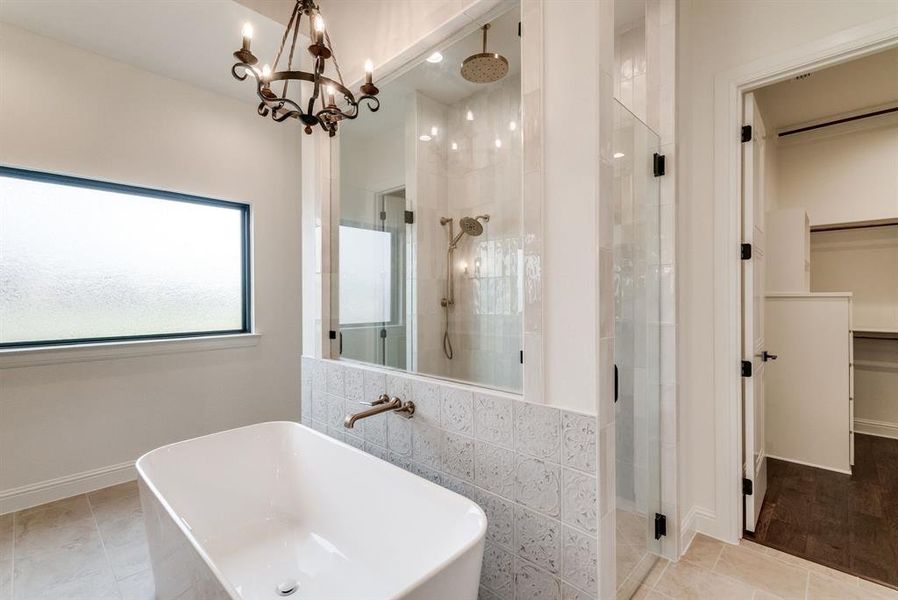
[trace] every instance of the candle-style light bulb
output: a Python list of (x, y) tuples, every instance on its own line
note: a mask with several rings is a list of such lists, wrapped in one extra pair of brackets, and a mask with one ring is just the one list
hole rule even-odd
[(322, 44), (324, 35), (325, 27), (324, 21), (322, 16), (319, 13), (314, 20), (316, 43)]
[(327, 91), (329, 98), (329, 106), (335, 106), (335, 89), (332, 85), (328, 85), (330, 86), (327, 86)]
[(366, 60), (364, 65), (365, 75), (365, 80), (367, 84), (372, 84), (373, 80), (373, 70), (374, 68), (373, 63), (370, 59)]
[(269, 82), (271, 74), (271, 68), (269, 64), (265, 64), (262, 69), (261, 74), (262, 81), (267, 84)]
[(254, 32), (253, 27), (251, 23), (248, 22), (243, 25), (242, 31), (243, 45), (243, 50), (249, 51)]

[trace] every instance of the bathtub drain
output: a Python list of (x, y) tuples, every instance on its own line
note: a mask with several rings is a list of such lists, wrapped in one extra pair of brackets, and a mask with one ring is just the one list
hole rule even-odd
[(298, 587), (298, 582), (292, 579), (288, 579), (280, 583), (277, 587), (277, 591), (280, 596), (287, 596), (291, 595), (297, 591)]

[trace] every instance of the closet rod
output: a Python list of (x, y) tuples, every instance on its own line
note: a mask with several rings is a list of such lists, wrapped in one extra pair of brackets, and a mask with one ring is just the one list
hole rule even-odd
[(779, 133), (777, 137), (782, 137), (805, 132), (835, 125), (891, 113), (898, 112), (898, 106), (889, 108), (844, 118), (834, 120), (814, 125), (800, 128)]
[(871, 223), (863, 224), (831, 226), (817, 226), (811, 228), (811, 233), (820, 232), (836, 231), (860, 229), (883, 227), (889, 227), (898, 226), (898, 222), (891, 222), (887, 223)]

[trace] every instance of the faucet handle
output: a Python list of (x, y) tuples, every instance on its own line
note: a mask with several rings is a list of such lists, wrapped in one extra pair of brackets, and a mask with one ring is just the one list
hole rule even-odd
[(358, 403), (367, 406), (375, 406), (387, 403), (391, 401), (391, 399), (388, 395), (384, 393), (379, 396), (373, 401), (368, 402), (364, 401), (361, 401)]

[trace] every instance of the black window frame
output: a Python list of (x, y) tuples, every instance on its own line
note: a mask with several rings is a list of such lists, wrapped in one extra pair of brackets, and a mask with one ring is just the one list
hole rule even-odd
[(250, 204), (210, 198), (176, 192), (45, 172), (0, 165), (0, 177), (11, 177), (33, 181), (113, 192), (145, 197), (166, 201), (173, 201), (239, 210), (241, 218), (241, 301), (242, 324), (240, 329), (113, 336), (54, 340), (45, 340), (10, 342), (0, 342), (0, 350), (56, 346), (60, 347), (78, 345), (153, 340), (169, 340), (200, 337), (222, 336), (252, 333), (251, 224)]

